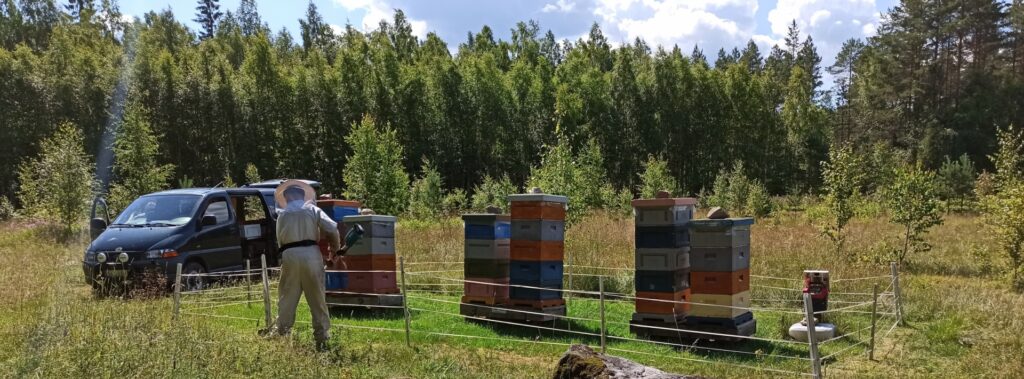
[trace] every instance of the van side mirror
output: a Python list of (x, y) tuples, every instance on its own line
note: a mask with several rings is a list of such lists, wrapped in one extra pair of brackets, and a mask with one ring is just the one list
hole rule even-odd
[(108, 226), (107, 221), (103, 218), (96, 217), (90, 220), (90, 235), (91, 239), (95, 240)]
[(205, 227), (206, 226), (212, 226), (217, 224), (217, 219), (215, 216), (211, 215), (204, 215), (201, 220), (201, 225)]

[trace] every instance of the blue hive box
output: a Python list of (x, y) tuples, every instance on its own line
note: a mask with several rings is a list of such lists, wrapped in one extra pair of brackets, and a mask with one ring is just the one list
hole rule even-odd
[(325, 288), (328, 290), (345, 290), (348, 286), (348, 272), (326, 272)]
[(510, 282), (513, 284), (543, 287), (557, 286), (561, 286), (563, 278), (563, 261), (510, 261), (509, 270)]
[(465, 214), (462, 216), (465, 226), (465, 239), (484, 240), (500, 240), (509, 239), (511, 235), (510, 220), (508, 215), (489, 214)]
[(668, 225), (664, 226), (635, 226), (635, 244), (636, 248), (652, 249), (660, 249), (677, 248), (689, 246), (689, 231), (686, 225)]

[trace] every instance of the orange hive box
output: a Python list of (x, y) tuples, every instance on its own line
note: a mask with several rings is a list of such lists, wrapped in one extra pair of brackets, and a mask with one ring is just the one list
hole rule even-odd
[(534, 241), (512, 240), (510, 248), (510, 260), (529, 261), (562, 261), (564, 256), (564, 241)]
[(690, 284), (693, 293), (706, 294), (714, 294), (731, 295), (750, 290), (749, 269), (744, 269), (739, 271), (727, 272), (717, 272), (691, 271)]
[[(501, 299), (507, 299), (509, 296), (509, 278), (500, 279), (482, 278), (467, 278), (464, 287), (464, 295), (471, 297), (491, 297)], [(469, 281), (478, 282), (482, 283), (472, 283)], [(483, 283), (492, 283), (494, 284), (481, 284)]]

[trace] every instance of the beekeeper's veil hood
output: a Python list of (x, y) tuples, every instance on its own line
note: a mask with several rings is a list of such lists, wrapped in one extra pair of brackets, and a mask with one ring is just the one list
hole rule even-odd
[(275, 197), (276, 207), (282, 209), (286, 209), (290, 206), (301, 206), (307, 203), (314, 201), (315, 197), (315, 190), (308, 184), (302, 181), (291, 179), (283, 182), (278, 186), (275, 192)]

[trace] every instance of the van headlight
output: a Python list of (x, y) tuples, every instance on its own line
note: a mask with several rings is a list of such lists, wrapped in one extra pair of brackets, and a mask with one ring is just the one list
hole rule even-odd
[(157, 259), (164, 258), (164, 259), (176, 257), (178, 256), (178, 252), (173, 249), (153, 249), (155, 250), (150, 250), (146, 252), (146, 258), (151, 259)]
[(96, 261), (100, 263), (102, 263), (106, 262), (107, 258), (106, 254), (101, 252), (96, 255)]
[(122, 263), (127, 263), (129, 259), (129, 257), (127, 253), (122, 252), (122, 253), (119, 254), (117, 258), (117, 262)]

